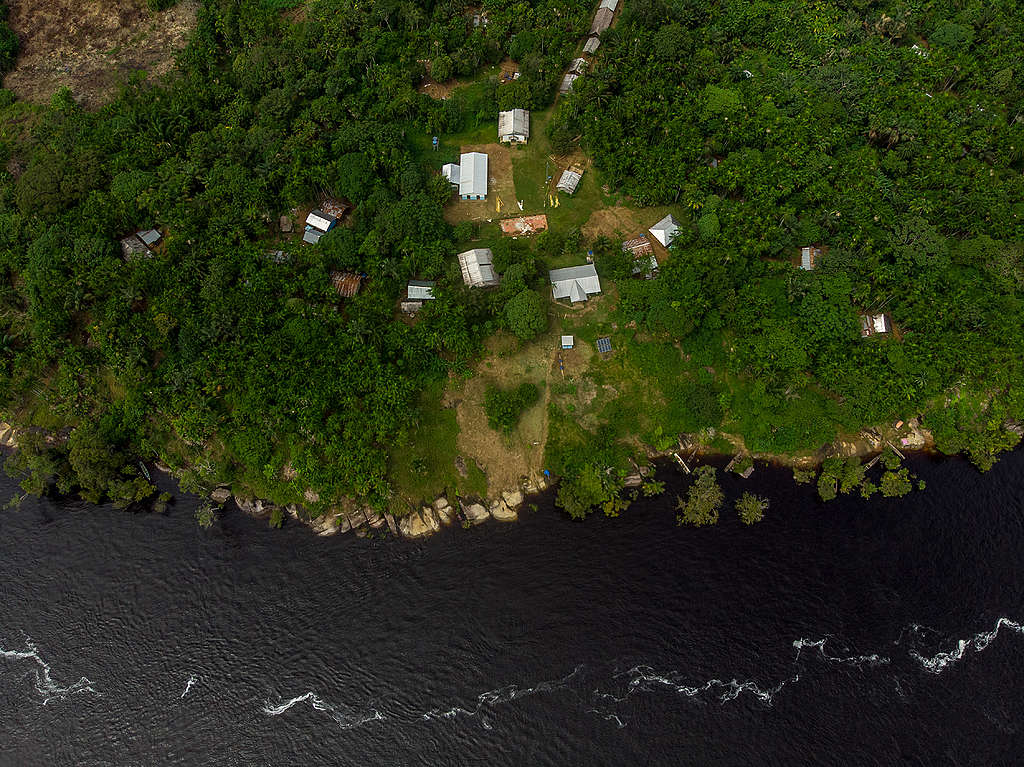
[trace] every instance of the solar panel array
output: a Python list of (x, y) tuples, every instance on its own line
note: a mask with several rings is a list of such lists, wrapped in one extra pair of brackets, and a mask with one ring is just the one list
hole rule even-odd
[(600, 353), (610, 353), (612, 349), (611, 342), (609, 337), (605, 337), (597, 339), (597, 348)]

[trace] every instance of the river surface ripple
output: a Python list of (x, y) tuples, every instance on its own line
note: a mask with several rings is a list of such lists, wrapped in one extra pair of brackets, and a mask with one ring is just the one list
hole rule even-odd
[(747, 488), (772, 499), (765, 522), (746, 529), (729, 507), (714, 529), (677, 529), (672, 506), (686, 482), (670, 468), (662, 471), (670, 492), (635, 504), (618, 518), (571, 522), (544, 497), (515, 524), (448, 530), (424, 542), (317, 537), (298, 524), (277, 531), (230, 509), (213, 531), (199, 530), (192, 517), (196, 500), (180, 496), (168, 515), (126, 513), (82, 504), (26, 501), (21, 510), (0, 512), (0, 765), (334, 765), (1019, 764), (1024, 746), (1024, 575), (1024, 452), (1017, 451), (984, 476), (961, 460), (912, 459), (928, 489), (900, 501), (845, 499), (824, 506), (785, 471), (760, 465), (748, 482), (728, 475), (723, 482), (729, 503)]

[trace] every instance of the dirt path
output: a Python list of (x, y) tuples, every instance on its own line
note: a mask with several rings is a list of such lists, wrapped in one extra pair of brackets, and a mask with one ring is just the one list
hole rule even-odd
[(9, 23), (21, 41), (21, 51), (15, 68), (4, 80), (4, 86), (26, 100), (45, 103), (59, 87), (68, 86), (77, 101), (90, 108), (102, 105), (115, 95), (120, 84), (133, 72), (141, 70), (152, 76), (161, 76), (173, 68), (175, 54), (184, 47), (196, 21), (200, 0), (183, 0), (170, 9), (159, 13), (149, 10), (145, 0), (8, 0), (10, 12)]

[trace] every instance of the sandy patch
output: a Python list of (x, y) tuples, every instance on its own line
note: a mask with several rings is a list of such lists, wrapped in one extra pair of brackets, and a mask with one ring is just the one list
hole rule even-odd
[(591, 240), (601, 236), (622, 240), (635, 238), (646, 232), (646, 228), (641, 222), (636, 210), (620, 206), (595, 210), (581, 228), (584, 237)]
[(453, 224), (468, 220), (477, 221), (487, 221), (520, 212), (516, 203), (510, 150), (508, 146), (496, 142), (482, 145), (468, 145), (460, 147), (460, 152), (481, 152), (488, 155), (488, 196), (486, 200), (460, 200), (456, 190), (453, 194), (452, 201), (444, 208), (445, 220)]
[(67, 86), (78, 101), (89, 108), (99, 106), (116, 95), (118, 87), (132, 73), (141, 69), (151, 76), (161, 76), (173, 68), (175, 54), (184, 47), (196, 22), (199, 0), (184, 0), (168, 10), (158, 13), (149, 10), (145, 0), (9, 0), (9, 24), (21, 40), (21, 50), (15, 69), (4, 79), (4, 85), (24, 100), (46, 102), (58, 88)]

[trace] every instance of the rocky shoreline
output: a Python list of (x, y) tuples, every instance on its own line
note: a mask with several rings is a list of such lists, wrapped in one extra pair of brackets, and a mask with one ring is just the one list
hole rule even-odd
[[(443, 495), (412, 513), (401, 517), (352, 502), (330, 508), (325, 514), (314, 516), (296, 503), (281, 507), (265, 500), (242, 495), (233, 495), (228, 487), (218, 487), (209, 495), (212, 501), (221, 506), (233, 500), (241, 511), (258, 518), (268, 518), (277, 510), (299, 523), (306, 524), (319, 536), (330, 536), (339, 533), (353, 533), (359, 537), (368, 537), (378, 532), (413, 539), (423, 538), (440, 531), (442, 527), (459, 524), (466, 528), (478, 525), (493, 519), (500, 522), (516, 521), (528, 495), (539, 493), (551, 485), (545, 477), (524, 478), (520, 487), (503, 491), (493, 499), (472, 500), (457, 498), (453, 501)], [(169, 467), (159, 465), (159, 469), (169, 471)]]

